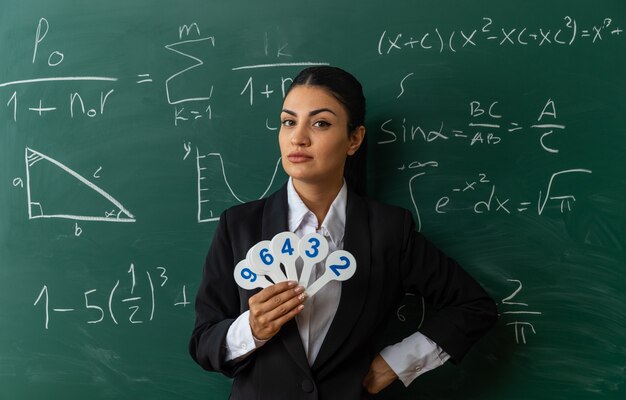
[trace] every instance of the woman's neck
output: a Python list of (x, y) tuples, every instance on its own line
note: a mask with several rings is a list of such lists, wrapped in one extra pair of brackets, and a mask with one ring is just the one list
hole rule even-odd
[(293, 184), (296, 191), (303, 202), (311, 212), (313, 212), (319, 223), (318, 230), (329, 211), (330, 207), (337, 196), (343, 185), (343, 178), (339, 181), (326, 184), (312, 184), (293, 179)]

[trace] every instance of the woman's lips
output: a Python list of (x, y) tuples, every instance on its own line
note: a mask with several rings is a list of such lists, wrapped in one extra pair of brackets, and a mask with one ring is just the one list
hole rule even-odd
[(306, 154), (307, 153), (297, 152), (292, 152), (287, 155), (288, 160), (292, 163), (301, 163), (306, 162), (312, 160), (312, 157)]

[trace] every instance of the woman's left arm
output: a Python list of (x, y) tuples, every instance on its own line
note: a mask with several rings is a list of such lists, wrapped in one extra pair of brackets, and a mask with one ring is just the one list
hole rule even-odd
[(462, 269), (455, 260), (447, 256), (426, 239), (423, 235), (415, 231), (413, 220), (410, 212), (406, 211), (403, 236), (405, 241), (402, 250), (401, 271), (404, 288), (407, 292), (422, 295), (428, 303), (433, 305), (435, 312), (427, 316), (419, 330), (424, 335), (441, 347), (451, 358), (453, 362), (459, 362), (469, 350), (497, 321), (497, 311), (495, 303), (478, 282)]

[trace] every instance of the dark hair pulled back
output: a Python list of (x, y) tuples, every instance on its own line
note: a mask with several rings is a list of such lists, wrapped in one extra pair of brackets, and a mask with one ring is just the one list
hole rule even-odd
[[(314, 66), (302, 70), (294, 79), (287, 91), (285, 97), (294, 87), (301, 86), (323, 87), (345, 107), (348, 117), (347, 135), (352, 135), (355, 129), (365, 124), (366, 102), (360, 82), (352, 75), (341, 68), (329, 66)], [(344, 170), (344, 178), (352, 190), (363, 196), (367, 194), (367, 134), (363, 142), (355, 154), (347, 158)]]

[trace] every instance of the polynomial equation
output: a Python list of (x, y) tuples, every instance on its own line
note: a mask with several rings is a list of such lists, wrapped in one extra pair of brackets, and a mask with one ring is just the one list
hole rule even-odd
[(454, 52), (465, 49), (492, 44), (499, 47), (514, 46), (522, 47), (527, 46), (571, 46), (578, 42), (584, 42), (593, 44), (612, 38), (620, 37), (624, 31), (610, 18), (605, 18), (601, 21), (583, 26), (578, 24), (577, 20), (569, 16), (565, 16), (560, 24), (549, 27), (530, 28), (526, 26), (509, 26), (497, 25), (491, 17), (483, 17), (480, 25), (466, 30), (441, 30), (437, 28), (429, 31), (415, 32), (403, 32), (384, 30), (379, 37), (376, 49), (379, 55), (387, 55), (415, 50), (437, 51), (441, 53), (445, 51)]

